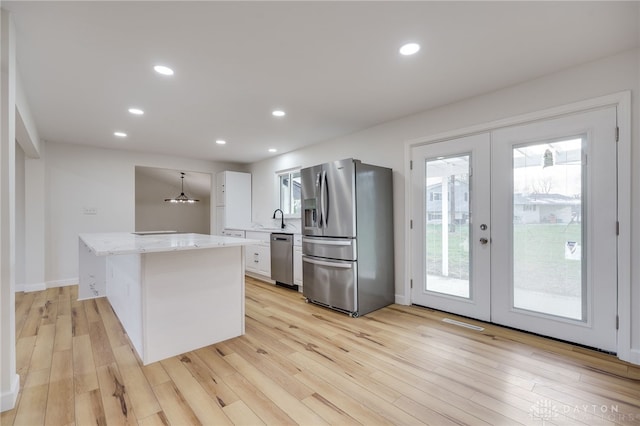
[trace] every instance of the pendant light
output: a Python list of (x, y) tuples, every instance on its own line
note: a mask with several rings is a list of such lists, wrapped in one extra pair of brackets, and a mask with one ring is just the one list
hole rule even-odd
[(185, 173), (181, 171), (181, 191), (180, 195), (179, 195), (174, 198), (169, 198), (164, 200), (165, 202), (178, 203), (187, 203), (192, 204), (196, 202), (199, 202), (201, 200), (195, 199), (190, 198), (184, 194), (184, 179)]

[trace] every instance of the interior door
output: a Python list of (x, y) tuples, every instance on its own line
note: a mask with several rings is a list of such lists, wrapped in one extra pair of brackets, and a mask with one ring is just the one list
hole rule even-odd
[[(617, 350), (617, 185), (616, 108), (609, 107), (497, 130), (484, 134), (430, 144), (412, 149), (413, 250), (412, 303), (512, 327), (613, 352)], [(463, 195), (468, 192), (468, 206)]]
[(492, 223), (492, 321), (497, 323), (610, 351), (616, 351), (617, 279), (617, 154), (615, 138), (616, 108), (611, 107), (544, 121), (497, 130), (492, 133)]
[(413, 218), (413, 255), (412, 303), (489, 321), (490, 317), (490, 212), (489, 204), (490, 194), (490, 135), (486, 133), (412, 148)]

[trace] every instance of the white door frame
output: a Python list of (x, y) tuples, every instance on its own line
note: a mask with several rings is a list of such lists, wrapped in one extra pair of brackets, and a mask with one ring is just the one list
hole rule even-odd
[(612, 106), (617, 108), (617, 118), (619, 131), (617, 160), (618, 164), (618, 186), (617, 190), (618, 202), (618, 218), (620, 230), (617, 243), (618, 247), (618, 311), (619, 323), (617, 347), (617, 358), (640, 365), (640, 351), (631, 348), (631, 217), (631, 91), (624, 91), (617, 93), (503, 119), (407, 141), (404, 146), (405, 164), (405, 251), (406, 255), (404, 292), (406, 304), (411, 304), (411, 289), (412, 267), (411, 261), (412, 231), (410, 226), (412, 218), (411, 175), (411, 149), (417, 146), (461, 137), (472, 134), (492, 131), (497, 129), (556, 117), (601, 107)]

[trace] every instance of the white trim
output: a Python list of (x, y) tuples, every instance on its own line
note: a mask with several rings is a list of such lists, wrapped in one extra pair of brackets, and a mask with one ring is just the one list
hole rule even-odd
[(397, 304), (400, 297), (403, 299), (404, 305), (411, 305), (411, 285), (413, 265), (412, 240), (411, 238), (412, 234), (411, 224), (413, 208), (412, 205), (412, 189), (411, 150), (416, 143), (405, 142), (404, 151), (404, 175), (405, 191), (404, 189), (405, 207), (404, 211), (405, 221), (405, 244), (404, 251), (405, 255), (404, 270), (404, 296), (396, 296)]
[(76, 285), (80, 282), (78, 277), (73, 277), (75, 278), (70, 278), (66, 279), (49, 281), (46, 282), (46, 288), (64, 287), (65, 286)]
[[(277, 200), (276, 205), (278, 206), (277, 209), (282, 209), (280, 185), (280, 177), (286, 174), (290, 175), (296, 172), (300, 172), (301, 168), (300, 166), (296, 166), (285, 169), (280, 170), (275, 172), (276, 179), (277, 195)], [(289, 213), (285, 214), (283, 212), (283, 219), (300, 219), (300, 214)]]
[(14, 408), (17, 400), (20, 387), (20, 380), (19, 375), (15, 374), (11, 381), (11, 387), (9, 391), (3, 392), (0, 398), (0, 412), (8, 411)]
[(43, 282), (44, 283), (23, 284), (19, 285), (21, 286), (16, 285), (16, 292), (21, 291), (26, 292), (30, 292), (46, 290), (47, 288), (47, 284)]
[(31, 284), (24, 283), (20, 284), (16, 284), (15, 289), (16, 292), (32, 292), (45, 290), (49, 288), (63, 287), (65, 286), (76, 285), (79, 283), (78, 278), (68, 278), (70, 279), (56, 280), (39, 283), (29, 283)]
[[(395, 294), (395, 303), (401, 305), (410, 305), (410, 297), (398, 294)], [(406, 262), (409, 263), (411, 262)]]
[(253, 272), (249, 271), (245, 269), (245, 275), (246, 275), (250, 277), (267, 283), (275, 285), (276, 283), (275, 281), (270, 279), (270, 277)]
[(405, 254), (406, 252), (404, 293), (407, 304), (411, 304), (411, 291), (410, 284), (412, 256), (411, 251), (411, 198), (412, 176), (410, 168), (411, 150), (418, 146), (484, 132), (489, 132), (500, 128), (513, 126), (608, 106), (616, 106), (618, 113), (619, 138), (618, 147), (618, 219), (620, 223), (620, 234), (618, 240), (618, 308), (619, 324), (617, 348), (617, 356), (622, 360), (640, 364), (640, 350), (631, 348), (631, 241), (630, 237), (631, 221), (631, 91), (623, 91), (612, 94), (498, 120), (479, 124), (411, 140), (405, 142), (405, 226)]
[(617, 355), (619, 359), (640, 365), (640, 351), (632, 349), (632, 326), (631, 267), (631, 93), (627, 91), (619, 94), (619, 99), (617, 103), (617, 117), (619, 130), (618, 153), (618, 219), (620, 226), (618, 241), (618, 311), (619, 323), (617, 349)]

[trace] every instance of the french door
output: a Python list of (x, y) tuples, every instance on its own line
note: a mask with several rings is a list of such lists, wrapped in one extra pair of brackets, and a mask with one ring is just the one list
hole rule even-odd
[(483, 320), (490, 321), (490, 213), (490, 135), (486, 133), (427, 145), (413, 149), (413, 183), (414, 215), (413, 226), (414, 236), (424, 236), (412, 239), (414, 257), (413, 264), (414, 268), (412, 298), (413, 303)]
[(616, 351), (617, 249), (617, 173), (615, 133), (617, 109), (610, 107), (512, 127), (498, 129), (490, 132), (412, 148), (413, 245), (412, 298), (413, 303), (541, 334), (610, 351)]

